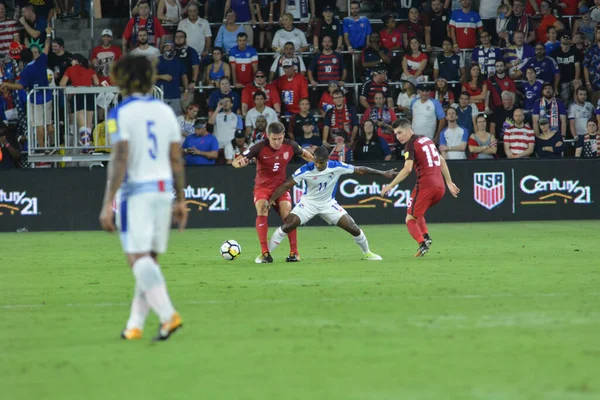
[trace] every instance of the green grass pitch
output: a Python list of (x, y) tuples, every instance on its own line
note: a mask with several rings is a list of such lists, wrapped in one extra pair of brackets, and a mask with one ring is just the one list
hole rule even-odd
[[(384, 262), (362, 262), (358, 248), (347, 233), (335, 227), (304, 227), (298, 232), (302, 263), (286, 264), (287, 240), (276, 252), (274, 265), (254, 265), (259, 246), (253, 229), (207, 229), (172, 233), (169, 252), (160, 259), (171, 296), (184, 321), (184, 328), (165, 343), (152, 344), (150, 340), (159, 325), (155, 316), (149, 317), (142, 341), (126, 342), (118, 338), (128, 316), (134, 281), (115, 236), (98, 232), (1, 234), (0, 273), (0, 396), (7, 400), (59, 399), (96, 400), (186, 399), (235, 400), (517, 400), (524, 399), (557, 400), (600, 399), (600, 252), (597, 221), (571, 222), (507, 223), (431, 225), (433, 251), (420, 260), (412, 257), (417, 247), (403, 225), (363, 227), (373, 251), (383, 256)], [(225, 239), (235, 239), (243, 246), (243, 257), (233, 262), (222, 261), (218, 249)]]

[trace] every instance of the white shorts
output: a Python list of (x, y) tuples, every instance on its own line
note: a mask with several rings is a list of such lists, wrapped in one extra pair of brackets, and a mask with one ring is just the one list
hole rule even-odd
[(122, 246), (125, 253), (141, 253), (154, 252), (160, 254), (166, 251), (171, 224), (172, 208), (172, 194), (168, 192), (153, 192), (134, 195), (120, 201), (116, 221), (119, 229)]
[(291, 212), (300, 218), (301, 224), (304, 225), (316, 216), (319, 216), (330, 225), (336, 225), (343, 216), (347, 214), (346, 210), (341, 207), (335, 199), (331, 199), (331, 200), (319, 205), (301, 200), (293, 209)]
[(43, 104), (38, 104), (28, 103), (27, 106), (28, 113), (28, 117), (31, 122), (31, 126), (37, 127), (42, 126), (51, 125), (53, 122), (53, 104), (52, 100), (50, 100)]

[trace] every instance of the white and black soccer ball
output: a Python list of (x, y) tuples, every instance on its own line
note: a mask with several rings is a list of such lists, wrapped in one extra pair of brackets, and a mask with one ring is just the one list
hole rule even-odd
[(222, 258), (226, 260), (231, 261), (237, 259), (241, 254), (241, 247), (237, 241), (233, 240), (227, 240), (221, 245), (220, 250)]

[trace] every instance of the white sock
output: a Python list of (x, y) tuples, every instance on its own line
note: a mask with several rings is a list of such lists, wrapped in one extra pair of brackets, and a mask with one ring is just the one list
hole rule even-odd
[(268, 244), (269, 252), (271, 252), (277, 248), (280, 243), (284, 240), (287, 235), (287, 234), (282, 231), (281, 227), (280, 228), (279, 226), (273, 234)]
[(359, 235), (354, 237), (353, 238), (356, 243), (360, 248), (364, 255), (370, 252), (367, 237), (365, 236), (363, 231), (361, 230)]
[(142, 291), (147, 302), (152, 309), (159, 317), (162, 324), (171, 318), (175, 311), (167, 292), (165, 281), (159, 267), (150, 256), (146, 256), (139, 259), (134, 263), (133, 272), (137, 283)]
[(136, 283), (134, 294), (131, 306), (130, 316), (127, 322), (126, 329), (136, 328), (143, 329), (146, 317), (147, 317), (150, 307), (146, 300), (142, 291)]

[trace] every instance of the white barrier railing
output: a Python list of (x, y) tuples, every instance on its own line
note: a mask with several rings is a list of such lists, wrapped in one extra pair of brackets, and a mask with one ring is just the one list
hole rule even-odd
[[(30, 91), (27, 96), (27, 144), (28, 161), (32, 163), (39, 162), (68, 162), (91, 161), (105, 161), (109, 160), (110, 144), (108, 134), (102, 125), (109, 110), (121, 102), (121, 96), (117, 87), (101, 87), (39, 87)], [(155, 86), (153, 92), (154, 97), (163, 100), (162, 90)]]

